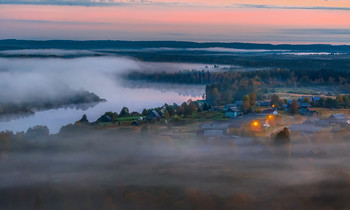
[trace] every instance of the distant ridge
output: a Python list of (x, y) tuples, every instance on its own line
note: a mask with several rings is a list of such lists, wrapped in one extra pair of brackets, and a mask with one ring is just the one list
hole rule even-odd
[(247, 49), (255, 49), (278, 50), (299, 50), (320, 52), (324, 51), (331, 52), (350, 52), (350, 45), (341, 45), (319, 44), (267, 44), (247, 43), (231, 42), (233, 43), (213, 42), (205, 42), (205, 43), (181, 41), (142, 41), (100, 40), (81, 41), (67, 40), (53, 40), (41, 41), (27, 40), (5, 39), (0, 41), (0, 50), (9, 50), (32, 49), (82, 49), (124, 49), (147, 48), (179, 48), (177, 49), (186, 48), (210, 48), (217, 47), (224, 48)]

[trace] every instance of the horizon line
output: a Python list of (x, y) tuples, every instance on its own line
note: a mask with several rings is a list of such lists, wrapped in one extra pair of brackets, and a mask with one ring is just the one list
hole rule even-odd
[(350, 43), (346, 44), (342, 44), (322, 43), (308, 43), (310, 44), (302, 43), (294, 43), (290, 42), (290, 43), (285, 42), (287, 43), (259, 42), (253, 42), (255, 41), (250, 42), (228, 41), (200, 41), (178, 40), (132, 40), (110, 39), (86, 39), (82, 40), (74, 39), (29, 39), (3, 38), (5, 39), (0, 39), (0, 41), (30, 41), (41, 42), (60, 41), (64, 41), (83, 42), (87, 42), (91, 41), (100, 42), (106, 41), (115, 42), (178, 42), (187, 43), (208, 44), (244, 44), (265, 45), (306, 45), (304, 46), (313, 45), (318, 45), (339, 46), (350, 46)]

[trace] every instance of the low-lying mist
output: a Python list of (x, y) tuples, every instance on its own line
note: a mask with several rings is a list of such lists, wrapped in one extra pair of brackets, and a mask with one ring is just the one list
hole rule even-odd
[[(95, 130), (83, 127), (77, 130), (66, 131), (54, 136), (42, 136), (12, 137), (11, 146), (2, 156), (0, 191), (1, 196), (0, 205), (1, 209), (16, 207), (22, 209), (31, 209), (35, 207), (44, 207), (50, 209), (61, 209), (65, 206), (74, 209), (84, 208), (91, 209), (250, 209), (317, 209), (327, 206), (339, 209), (350, 206), (347, 196), (350, 191), (350, 167), (348, 163), (350, 159), (348, 139), (337, 139), (333, 142), (329, 139), (314, 139), (315, 142), (293, 139), (288, 148), (258, 143), (249, 144), (245, 146), (236, 146), (233, 140), (207, 140), (195, 137), (177, 138), (178, 133), (177, 129), (155, 126), (147, 126), (143, 128), (122, 128)], [(288, 157), (283, 155), (289, 149), (292, 155)]]
[(139, 68), (137, 64), (133, 60), (124, 58), (112, 58), (104, 57), (102, 58), (88, 58), (66, 59), (54, 59), (50, 58), (44, 59), (10, 59), (0, 58), (0, 94), (2, 101), (18, 102), (36, 100), (43, 100), (53, 98), (58, 98), (63, 95), (68, 94), (70, 89), (78, 90), (82, 89), (95, 92), (98, 95), (105, 95), (101, 93), (108, 92), (108, 88), (116, 85), (116, 78), (115, 74), (133, 68)]
[[(25, 130), (36, 125), (45, 125), (49, 127), (51, 133), (57, 133), (61, 126), (74, 122), (85, 113), (92, 122), (108, 111), (119, 112), (125, 106), (132, 111), (140, 112), (145, 108), (159, 107), (165, 104), (181, 103), (190, 99), (200, 99), (204, 92), (204, 86), (195, 86), (167, 84), (152, 84), (139, 81), (133, 82), (122, 79), (121, 75), (131, 71), (177, 71), (195, 68), (200, 69), (206, 65), (198, 64), (157, 63), (143, 62), (132, 58), (111, 56), (80, 57), (74, 58), (36, 58), (24, 56), (20, 58), (0, 58), (0, 106), (0, 131), (9, 130), (16, 132)], [(96, 100), (92, 100), (93, 104), (72, 104), (62, 103), (66, 101), (76, 101), (76, 95), (83, 95), (88, 98), (86, 91), (96, 94), (99, 98), (108, 100), (104, 103), (95, 104)], [(58, 53), (54, 51), (47, 50), (42, 53)], [(28, 110), (31, 106), (38, 110)], [(9, 115), (5, 114), (8, 110), (12, 111)], [(12, 108), (14, 103), (17, 108)]]
[(205, 65), (199, 64), (158, 63), (146, 62), (142, 62), (131, 58), (117, 57), (110, 57), (104, 56), (102, 57), (89, 57), (69, 59), (51, 58), (28, 58), (24, 59), (14, 58), (0, 58), (0, 97), (2, 102), (24, 102), (42, 100), (44, 101), (48, 99), (57, 98), (67, 95), (70, 91), (83, 89), (95, 93), (100, 97), (108, 100), (112, 96), (120, 94), (115, 90), (118, 90), (120, 83), (118, 75), (130, 71), (175, 71), (197, 69), (204, 68)]

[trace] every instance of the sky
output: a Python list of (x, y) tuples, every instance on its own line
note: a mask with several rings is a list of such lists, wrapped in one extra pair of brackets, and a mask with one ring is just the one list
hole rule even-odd
[(94, 40), (174, 40), (206, 42), (210, 41), (233, 42), (280, 43), (315, 43), (350, 44), (350, 0), (253, 0), (249, 1), (245, 0), (0, 0), (0, 39), (22, 39), (49, 40), (53, 39)]

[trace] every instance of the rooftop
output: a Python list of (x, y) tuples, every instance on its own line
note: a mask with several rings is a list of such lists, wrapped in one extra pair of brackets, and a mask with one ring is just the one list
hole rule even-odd
[(347, 116), (345, 114), (341, 113), (337, 114), (333, 114), (329, 117), (332, 118), (333, 117), (338, 120), (348, 120)]

